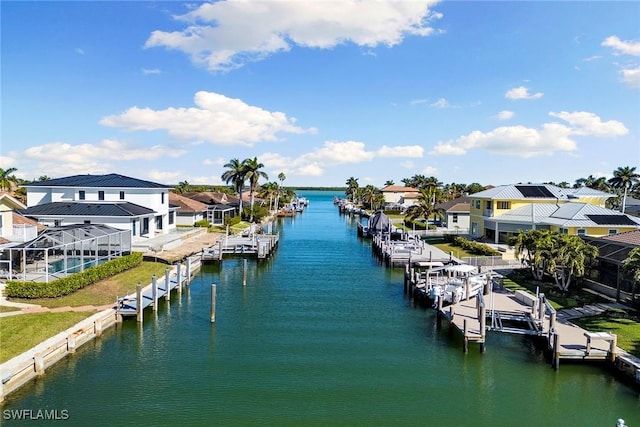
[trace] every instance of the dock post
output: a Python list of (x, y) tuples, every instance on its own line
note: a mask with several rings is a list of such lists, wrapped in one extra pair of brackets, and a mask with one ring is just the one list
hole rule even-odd
[(544, 293), (540, 293), (542, 294), (539, 294), (538, 307), (538, 320), (542, 321), (543, 319), (544, 321), (545, 305), (545, 297)]
[(186, 260), (186, 278), (185, 285), (188, 286), (189, 286), (191, 277), (191, 269), (192, 271), (191, 264), (191, 257), (188, 257)]
[(216, 302), (216, 286), (215, 284), (211, 284), (211, 307), (210, 318), (210, 322), (213, 323), (215, 322)]
[(103, 320), (101, 319), (97, 319), (99, 320), (94, 321), (94, 332), (96, 337), (100, 337), (102, 335), (103, 325)]
[(617, 335), (615, 334), (610, 334), (612, 335), (612, 339), (610, 342), (609, 355), (609, 359), (611, 362), (615, 362), (616, 357), (617, 341)]
[(438, 294), (437, 299), (437, 312), (436, 323), (437, 329), (441, 329), (442, 319), (443, 300), (443, 296)]
[(158, 309), (157, 307), (158, 305), (158, 295), (157, 276), (153, 274), (152, 279), (152, 289), (153, 307), (152, 309), (155, 313)]
[(137, 322), (143, 322), (143, 314), (142, 293), (142, 286), (140, 282), (139, 281), (136, 287), (136, 318)]
[(176, 287), (179, 295), (182, 293), (182, 284), (183, 280), (182, 275), (182, 264), (180, 261), (177, 265), (177, 283)]
[(247, 278), (247, 260), (245, 259), (243, 259), (243, 280), (242, 282), (243, 286), (246, 286)]
[(166, 301), (170, 301), (170, 269), (166, 267), (165, 272), (165, 289), (166, 293), (165, 293), (164, 297)]
[(463, 352), (466, 353), (468, 352), (468, 340), (467, 331), (468, 333), (467, 324), (467, 319), (464, 319), (463, 322)]
[(468, 300), (470, 299), (470, 284), (468, 276), (465, 280), (465, 300), (469, 301)]
[(482, 339), (482, 341), (480, 345), (480, 349), (481, 353), (484, 353), (486, 349), (486, 345), (485, 341), (486, 337), (486, 308), (484, 304), (485, 303), (482, 303), (480, 309), (480, 332)]
[(67, 351), (70, 353), (75, 353), (77, 345), (76, 344), (76, 335), (74, 334), (70, 334), (67, 338)]
[(558, 370), (559, 368), (560, 355), (559, 352), (559, 337), (557, 332), (554, 333), (553, 346), (553, 355), (552, 366), (554, 370)]
[(35, 373), (39, 376), (44, 375), (45, 371), (45, 366), (43, 357), (41, 353), (36, 353), (33, 358), (34, 360), (34, 367)]
[[(220, 262), (221, 260), (222, 262), (223, 254), (223, 241), (221, 238), (218, 242), (218, 247), (219, 251), (218, 253)], [(228, 234), (227, 235), (228, 237)]]

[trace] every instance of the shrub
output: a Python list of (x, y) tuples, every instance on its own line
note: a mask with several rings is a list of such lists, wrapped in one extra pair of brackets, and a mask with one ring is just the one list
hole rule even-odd
[(501, 256), (501, 253), (485, 244), (480, 243), (473, 241), (467, 239), (459, 236), (446, 235), (445, 240), (455, 246), (461, 247), (462, 249), (475, 255), (484, 256)]
[(130, 254), (87, 269), (81, 272), (59, 279), (46, 283), (42, 283), (31, 281), (19, 281), (15, 280), (7, 281), (5, 290), (5, 294), (9, 297), (20, 298), (54, 298), (66, 295), (98, 281), (107, 278), (141, 264), (143, 260), (143, 254), (140, 252), (135, 252)]
[(239, 216), (230, 217), (229, 215), (225, 215), (224, 219), (224, 223), (225, 227), (227, 224), (230, 228), (231, 227), (241, 222), (241, 217)]
[(420, 221), (413, 220), (405, 218), (404, 223), (404, 224), (407, 228), (412, 229), (415, 227), (416, 230), (424, 230), (426, 229), (426, 225), (424, 222)]
[(208, 228), (210, 226), (210, 222), (207, 220), (203, 220), (205, 219), (197, 221), (196, 221), (194, 225), (196, 227)]

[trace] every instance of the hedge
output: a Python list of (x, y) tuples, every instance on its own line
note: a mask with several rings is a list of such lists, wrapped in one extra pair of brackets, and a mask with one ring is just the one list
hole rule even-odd
[(496, 250), (485, 244), (469, 240), (459, 236), (451, 235), (445, 235), (445, 241), (452, 244), (452, 245), (460, 247), (466, 251), (471, 253), (475, 255), (486, 256), (501, 256), (502, 254)]
[(143, 260), (143, 254), (140, 252), (134, 252), (130, 254), (87, 269), (81, 272), (59, 279), (46, 283), (31, 281), (25, 281), (11, 280), (6, 282), (5, 295), (9, 297), (20, 298), (54, 298), (66, 295), (85, 287), (98, 281), (112, 276), (141, 264)]

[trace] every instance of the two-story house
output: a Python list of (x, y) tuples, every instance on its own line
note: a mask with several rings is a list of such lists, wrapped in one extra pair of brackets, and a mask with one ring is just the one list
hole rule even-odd
[(81, 224), (100, 224), (123, 230), (131, 230), (132, 242), (171, 232), (176, 228), (175, 212), (177, 207), (171, 207), (169, 201), (170, 186), (116, 174), (106, 175), (78, 175), (30, 183), (23, 186), (27, 191), (27, 209), (22, 211), (23, 215), (30, 217), (47, 226), (61, 226)]
[(508, 242), (514, 234), (531, 229), (545, 229), (573, 235), (598, 237), (640, 229), (640, 219), (605, 208), (605, 201), (613, 195), (589, 188), (567, 189), (547, 184), (515, 184), (496, 187), (470, 195), (470, 235), (475, 238), (483, 237), (495, 243)]
[(384, 196), (385, 204), (392, 205), (397, 205), (410, 206), (416, 203), (418, 197), (420, 193), (417, 189), (410, 187), (401, 186), (395, 185), (389, 185), (379, 189)]

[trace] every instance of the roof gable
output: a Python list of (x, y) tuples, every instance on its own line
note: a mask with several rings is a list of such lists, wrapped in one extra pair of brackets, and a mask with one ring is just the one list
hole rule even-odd
[(169, 194), (169, 202), (172, 204), (177, 206), (179, 212), (202, 212), (207, 209), (207, 205), (197, 200), (196, 200), (171, 192)]
[(396, 185), (389, 185), (384, 187), (379, 191), (384, 192), (419, 192), (419, 190), (411, 187), (400, 186)]
[(26, 207), (24, 204), (14, 197), (9, 194), (8, 192), (3, 191), (1, 192), (0, 193), (0, 204), (2, 204), (12, 209), (25, 209)]

